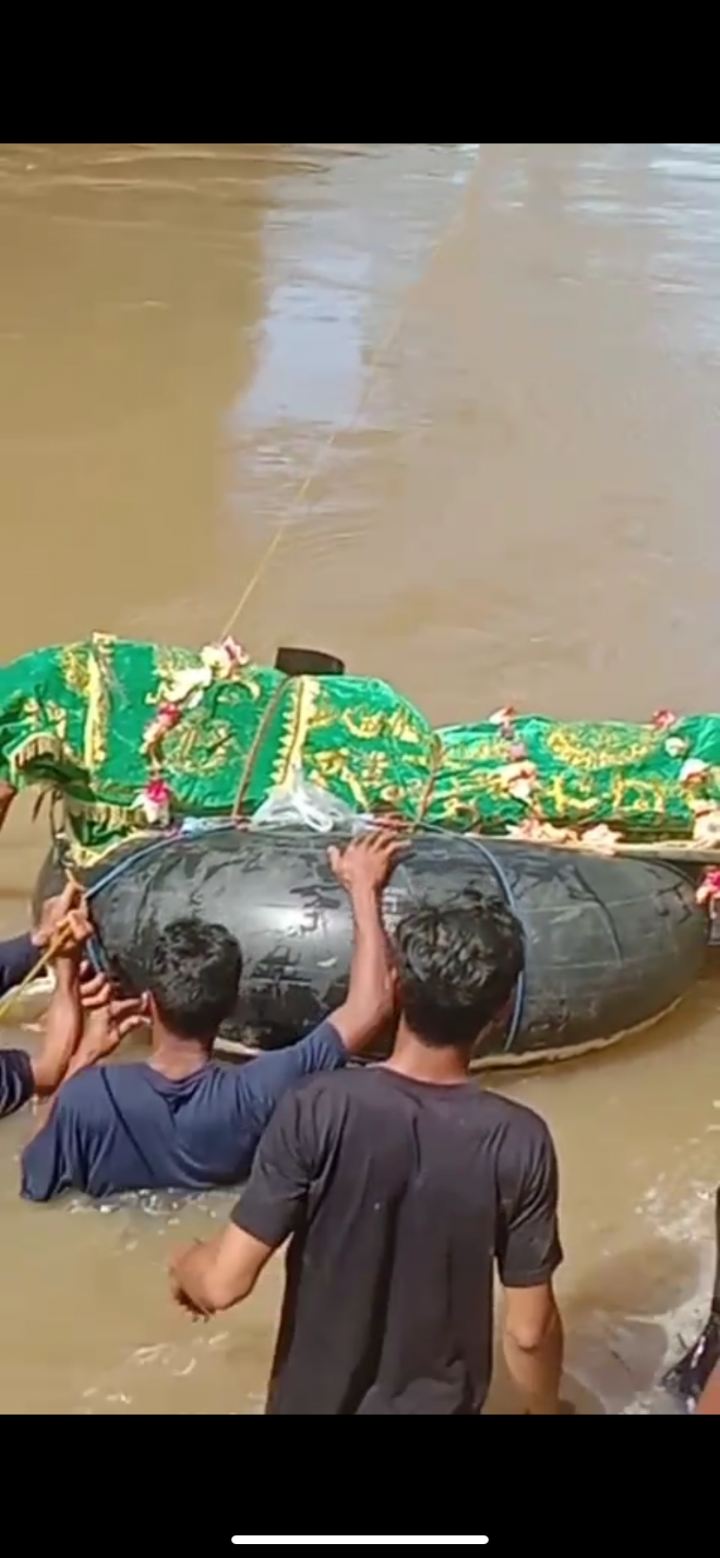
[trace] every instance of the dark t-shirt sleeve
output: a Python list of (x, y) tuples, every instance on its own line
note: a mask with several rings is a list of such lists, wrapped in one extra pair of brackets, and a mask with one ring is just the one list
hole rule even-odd
[(500, 1185), (500, 1213), (496, 1254), (501, 1281), (506, 1288), (539, 1286), (549, 1280), (563, 1260), (558, 1217), (559, 1181), (557, 1159), (551, 1135), (545, 1123), (533, 1112), (526, 1110), (507, 1132), (499, 1163)]
[(81, 1112), (75, 1106), (75, 1089), (86, 1080), (82, 1074), (65, 1084), (58, 1096), (43, 1128), (26, 1146), (21, 1158), (21, 1192), (24, 1197), (35, 1202), (47, 1202), (68, 1189), (84, 1190), (86, 1178), (86, 1154), (84, 1150)]
[(1, 1050), (0, 1055), (0, 1119), (17, 1111), (33, 1097), (35, 1090), (34, 1078), (30, 1058), (23, 1050)]
[(347, 1064), (348, 1053), (331, 1022), (326, 1021), (303, 1040), (289, 1047), (262, 1056), (233, 1074), (239, 1130), (242, 1140), (246, 1161), (243, 1171), (248, 1173), (258, 1143), (282, 1097), (292, 1086), (314, 1073), (338, 1070)]
[(249, 1183), (231, 1215), (232, 1222), (238, 1227), (272, 1248), (280, 1246), (303, 1222), (310, 1185), (317, 1172), (312, 1103), (307, 1088), (290, 1090), (279, 1104), (259, 1146)]
[(8, 941), (0, 942), (0, 996), (21, 983), (31, 972), (40, 957), (40, 953), (28, 934)]

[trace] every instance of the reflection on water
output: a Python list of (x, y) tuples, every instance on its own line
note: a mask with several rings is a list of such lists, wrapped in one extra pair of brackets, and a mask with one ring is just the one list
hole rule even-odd
[[(393, 326), (407, 291), (419, 280), (456, 209), (474, 165), (479, 147), (426, 148), (418, 145), (388, 147), (386, 156), (361, 162), (354, 181), (352, 206), (349, 210), (342, 195), (348, 172), (343, 164), (331, 164), (313, 185), (311, 219), (301, 206), (295, 220), (288, 220), (288, 206), (298, 204), (297, 180), (290, 176), (276, 188), (277, 205), (265, 228), (265, 267), (268, 295), (259, 369), (247, 394), (241, 396), (237, 409), (239, 425), (280, 427), (287, 436), (287, 421), (314, 428), (346, 422), (356, 409), (363, 376), (374, 364), (373, 346), (377, 346), (389, 324)], [(433, 201), (427, 199), (428, 181), (433, 181)]]
[[(472, 718), (502, 703), (564, 715), (648, 715), (655, 707), (717, 708), (719, 558), (717, 545), (720, 144), (293, 145), (115, 144), (0, 145), (0, 496), (16, 588), (5, 593), (2, 655), (97, 628), (200, 643), (217, 634), (283, 520), (287, 529), (237, 628), (256, 654), (270, 657), (279, 641), (311, 643), (341, 653), (354, 670), (393, 679), (437, 721)], [(562, 1153), (570, 1389), (585, 1412), (663, 1410), (653, 1386), (667, 1351), (698, 1325), (712, 1265), (710, 1194), (718, 1178), (717, 981), (710, 975), (681, 1012), (641, 1041), (579, 1064), (501, 1083), (548, 1117)], [(6, 1412), (259, 1411), (280, 1273), (273, 1267), (245, 1312), (197, 1332), (169, 1310), (163, 1274), (171, 1242), (216, 1228), (229, 1203), (224, 1196), (188, 1207), (30, 1208), (18, 1202), (16, 1158), (29, 1122), (5, 1121), (0, 1138), (0, 1218), (6, 1255), (0, 1361)], [(1, 840), (7, 927), (21, 923), (24, 897), (45, 841), (24, 811)], [(500, 1375), (492, 1410), (510, 1408)]]

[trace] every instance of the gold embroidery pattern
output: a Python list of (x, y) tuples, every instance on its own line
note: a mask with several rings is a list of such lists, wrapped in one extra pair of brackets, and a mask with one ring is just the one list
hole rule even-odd
[(146, 700), (149, 705), (163, 701), (163, 689), (178, 671), (200, 667), (200, 657), (196, 652), (189, 649), (162, 645), (154, 646), (153, 658), (154, 662), (155, 684), (147, 693)]
[(65, 749), (68, 744), (69, 710), (52, 700), (47, 700), (45, 704), (45, 716), (54, 728), (56, 735)]
[(510, 743), (500, 735), (483, 738), (462, 739), (462, 737), (449, 740), (438, 732), (442, 745), (442, 763), (443, 771), (467, 771), (470, 765), (480, 766), (493, 764), (502, 765), (509, 761)]
[(61, 677), (68, 691), (83, 701), (88, 698), (90, 683), (89, 658), (89, 645), (81, 642), (65, 646), (59, 653), (59, 666)]
[(94, 634), (91, 641), (88, 664), (89, 682), (87, 698), (88, 702), (85, 736), (84, 759), (86, 769), (90, 774), (101, 768), (107, 757), (111, 701), (110, 694), (112, 671), (112, 651), (116, 640), (110, 635)]
[(594, 771), (601, 767), (635, 766), (662, 752), (664, 737), (651, 727), (627, 727), (608, 723), (599, 727), (587, 724), (559, 725), (548, 731), (544, 741), (548, 751), (555, 760), (570, 767), (586, 771)]
[(208, 720), (205, 709), (189, 710), (179, 725), (165, 737), (163, 744), (163, 763), (171, 781), (176, 785), (185, 778), (192, 779), (218, 774), (229, 762), (240, 761), (236, 730), (227, 719)]
[(358, 809), (364, 812), (372, 809), (368, 800), (355, 756), (340, 747), (319, 752), (315, 752), (306, 759), (306, 776), (310, 782), (320, 782), (326, 789), (333, 790), (339, 784), (343, 786)]
[(318, 699), (319, 685), (316, 678), (304, 676), (296, 679), (283, 720), (284, 727), (272, 769), (272, 784), (279, 786), (286, 785), (294, 769), (302, 764), (306, 739)]

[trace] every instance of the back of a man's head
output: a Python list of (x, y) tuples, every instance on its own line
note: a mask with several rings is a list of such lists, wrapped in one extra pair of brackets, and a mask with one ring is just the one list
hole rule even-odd
[(157, 1017), (169, 1034), (182, 1039), (211, 1041), (223, 1021), (230, 1017), (236, 1006), (242, 969), (242, 954), (237, 940), (220, 925), (184, 917), (169, 924), (157, 937), (150, 957), (148, 988)]
[(471, 1047), (483, 1031), (506, 1010), (524, 964), (522, 930), (516, 918), (499, 901), (483, 899), (480, 895), (463, 895), (442, 908), (427, 906), (413, 910), (401, 920), (395, 932), (395, 960), (403, 1018), (415, 1036), (428, 1046), (438, 1048)]

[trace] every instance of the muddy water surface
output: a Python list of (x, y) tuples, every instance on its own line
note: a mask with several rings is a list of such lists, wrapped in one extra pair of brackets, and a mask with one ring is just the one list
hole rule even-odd
[[(205, 643), (228, 621), (280, 523), (284, 533), (236, 627), (257, 657), (270, 657), (281, 640), (337, 650), (356, 671), (391, 678), (439, 722), (475, 718), (502, 703), (556, 715), (645, 716), (658, 707), (717, 708), (720, 456), (720, 144), (569, 145), (0, 144), (0, 499), (6, 555), (0, 650), (5, 660), (38, 643), (107, 631)], [(548, 1117), (562, 1153), (569, 1392), (583, 1412), (662, 1411), (654, 1383), (666, 1354), (699, 1322), (712, 1266), (710, 1193), (720, 1176), (720, 985), (710, 977), (677, 1014), (647, 1036), (601, 1057), (500, 1083)], [(197, 1332), (168, 1307), (163, 1272), (170, 1244), (215, 1228), (230, 1203), (213, 1197), (188, 1209), (170, 1205), (27, 1208), (17, 1198), (17, 1154), (30, 1126), (25, 1115), (4, 1123), (0, 1135), (0, 1407), (7, 1412), (259, 1412), (281, 1274), (273, 1267), (245, 1311)], [(27, 891), (46, 839), (25, 806), (0, 843), (2, 929), (24, 925)], [(500, 1376), (492, 1410), (512, 1409)]]

